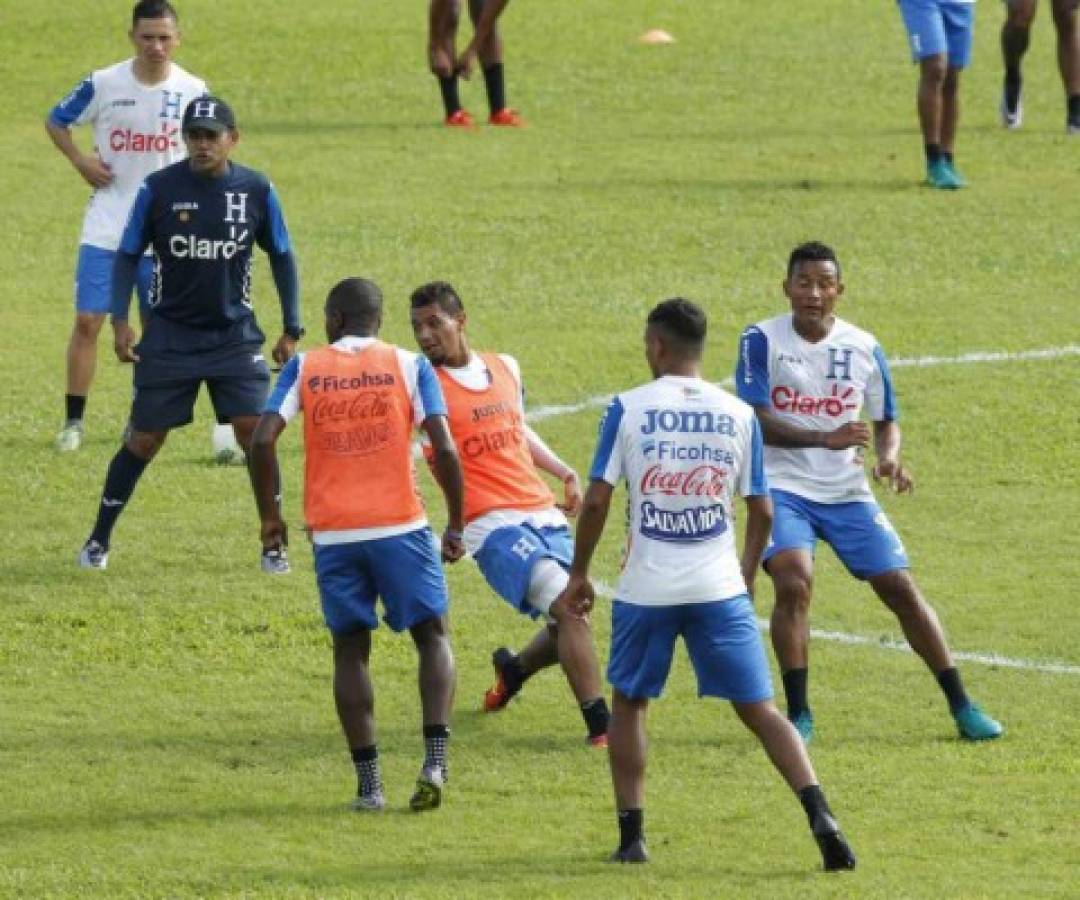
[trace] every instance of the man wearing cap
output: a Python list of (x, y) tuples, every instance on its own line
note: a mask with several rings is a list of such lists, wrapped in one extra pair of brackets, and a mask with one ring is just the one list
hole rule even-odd
[[(204, 96), (189, 103), (182, 119), (182, 133), (189, 157), (148, 176), (140, 187), (117, 251), (112, 280), (112, 318), (115, 351), (120, 361), (134, 363), (134, 389), (130, 421), (122, 447), (110, 463), (95, 525), (77, 559), (82, 568), (105, 569), (112, 529), (147, 464), (162, 446), (170, 429), (189, 424), (200, 385), (206, 383), (217, 417), (230, 421), (245, 453), (268, 393), (269, 370), (261, 350), (265, 337), (256, 322), (251, 299), (252, 251), (257, 244), (268, 256), (283, 315), (283, 332), (271, 352), (278, 365), (292, 357), (303, 330), (300, 324), (298, 278), (289, 235), (275, 189), (264, 174), (229, 161), (239, 137), (232, 108), (218, 97)], [(128, 318), (130, 295), (141, 255), (149, 245), (156, 254), (146, 327), (137, 345)], [(263, 566), (269, 572), (285, 572), (289, 567), (283, 551), (264, 555)]]

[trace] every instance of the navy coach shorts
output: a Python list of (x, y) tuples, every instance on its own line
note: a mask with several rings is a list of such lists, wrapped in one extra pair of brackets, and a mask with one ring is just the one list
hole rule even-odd
[(130, 424), (137, 431), (162, 431), (185, 425), (192, 421), (194, 407), (201, 384), (205, 382), (218, 422), (229, 421), (235, 417), (258, 416), (262, 413), (268, 394), (270, 373), (260, 345), (245, 344), (184, 353), (136, 350), (141, 360), (134, 364), (134, 384)]

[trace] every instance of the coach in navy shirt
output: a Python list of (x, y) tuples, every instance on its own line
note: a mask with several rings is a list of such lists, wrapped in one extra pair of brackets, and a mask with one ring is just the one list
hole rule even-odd
[[(116, 355), (123, 362), (134, 362), (134, 387), (130, 426), (123, 445), (110, 464), (95, 526), (78, 559), (83, 568), (105, 569), (112, 529), (144, 469), (163, 444), (170, 429), (189, 424), (200, 385), (206, 383), (218, 420), (229, 420), (245, 453), (266, 398), (270, 374), (261, 350), (265, 338), (256, 321), (251, 302), (252, 253), (256, 245), (268, 255), (283, 314), (283, 331), (271, 354), (280, 365), (292, 357), (301, 335), (296, 265), (277, 193), (264, 174), (229, 161), (239, 137), (232, 109), (221, 99), (207, 95), (192, 102), (185, 111), (182, 128), (189, 158), (152, 174), (141, 184), (118, 249), (113, 274), (112, 317)], [(128, 306), (139, 260), (149, 245), (155, 254), (155, 270), (149, 300), (150, 314), (138, 344), (128, 320)]]

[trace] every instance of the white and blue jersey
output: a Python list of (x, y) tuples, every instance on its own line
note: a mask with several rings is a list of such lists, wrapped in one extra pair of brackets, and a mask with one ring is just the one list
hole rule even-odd
[[(837, 318), (826, 338), (812, 344), (796, 333), (790, 313), (752, 325), (742, 334), (735, 378), (737, 395), (751, 406), (766, 408), (782, 420), (802, 429), (830, 431), (858, 419), (863, 408), (873, 421), (895, 421), (899, 414), (886, 358), (873, 335)], [(855, 447), (837, 451), (819, 447), (800, 448), (765, 446), (765, 470), (771, 488), (791, 492), (822, 504), (873, 500), (866, 475), (862, 453)]]
[[(216, 179), (195, 173), (186, 160), (150, 175), (140, 186), (120, 243), (117, 265), (119, 270), (125, 257), (138, 257), (149, 245), (154, 251), (156, 266), (149, 303), (153, 318), (168, 321), (169, 330), (148, 328), (140, 346), (148, 350), (157, 336), (199, 350), (221, 345), (263, 342), (263, 335), (255, 322), (251, 296), (253, 253), (256, 244), (270, 256), (272, 265), (287, 260), (294, 283), (282, 296), (286, 325), (299, 325), (295, 295), (295, 282), (290, 239), (276, 191), (264, 174), (231, 162), (226, 174)], [(120, 278), (115, 278), (112, 314), (126, 317), (128, 299)], [(180, 349), (172, 346), (152, 349)]]
[(150, 174), (187, 156), (181, 136), (181, 122), (184, 109), (191, 100), (208, 92), (205, 82), (172, 63), (167, 79), (155, 85), (146, 85), (136, 80), (130, 59), (90, 74), (49, 112), (49, 122), (65, 128), (87, 124), (92, 127), (96, 152), (114, 176), (109, 185), (95, 190), (86, 209), (80, 243), (115, 252), (140, 183)]
[(746, 593), (736, 550), (734, 496), (767, 495), (761, 432), (753, 410), (743, 402), (699, 378), (666, 376), (615, 397), (605, 413), (589, 478), (614, 485), (626, 480), (629, 496), (629, 534), (625, 563), (616, 594), (621, 602), (645, 606), (667, 606), (715, 601), (736, 597)]

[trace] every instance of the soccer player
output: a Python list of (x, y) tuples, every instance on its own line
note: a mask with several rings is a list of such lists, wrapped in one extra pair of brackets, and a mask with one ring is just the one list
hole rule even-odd
[(960, 72), (968, 65), (971, 55), (974, 15), (974, 0), (898, 0), (903, 20), (909, 36), (913, 58), (919, 65), (920, 71), (917, 94), (917, 111), (924, 143), (927, 182), (933, 188), (951, 190), (966, 187), (966, 181), (955, 168), (954, 149), (960, 110), (959, 93)]
[[(298, 279), (290, 239), (276, 191), (264, 174), (229, 161), (239, 136), (233, 111), (222, 99), (206, 95), (189, 104), (182, 119), (182, 132), (190, 157), (151, 175), (141, 185), (119, 244), (111, 280), (114, 347), (120, 362), (134, 362), (134, 389), (130, 420), (123, 444), (109, 465), (96, 522), (77, 560), (83, 568), (106, 568), (112, 530), (145, 468), (164, 443), (169, 430), (189, 423), (200, 385), (205, 381), (218, 419), (231, 421), (240, 445), (246, 449), (267, 395), (270, 374), (261, 349), (265, 338), (256, 321), (250, 292), (253, 248), (257, 245), (268, 255), (283, 314), (284, 329), (272, 352), (279, 365), (291, 358), (301, 335)], [(128, 319), (129, 296), (146, 247), (152, 246), (156, 260), (146, 326), (138, 346)], [(281, 574), (289, 569), (284, 553), (263, 556), (265, 570)]]
[[(419, 287), (411, 297), (411, 324), (419, 347), (434, 366), (448, 406), (450, 427), (463, 467), (466, 489), (464, 542), (493, 590), (520, 612), (548, 622), (519, 656), (502, 646), (492, 654), (497, 684), (485, 694), (484, 707), (489, 713), (503, 709), (530, 676), (559, 661), (580, 708), (592, 746), (605, 746), (609, 711), (605, 700), (589, 622), (554, 602), (565, 586), (573, 547), (564, 510), (575, 515), (580, 507), (580, 486), (576, 473), (544, 444), (541, 438), (525, 423), (522, 379), (517, 361), (508, 355), (472, 352), (465, 333), (466, 313), (456, 289), (444, 282), (433, 282)], [(564, 485), (565, 503), (560, 509), (537, 469), (555, 476)]]
[(503, 64), (503, 45), (496, 22), (510, 0), (468, 0), (470, 15), (474, 24), (474, 36), (460, 57), (455, 56), (456, 37), (461, 13), (461, 0), (431, 0), (429, 14), (429, 63), (432, 72), (438, 80), (445, 110), (445, 125), (452, 127), (473, 127), (474, 119), (459, 100), (458, 76), (469, 77), (477, 59), (481, 64), (490, 111), (488, 124), (498, 126), (516, 127), (523, 124), (520, 114), (507, 106)]
[[(1028, 48), (1031, 28), (1039, 0), (1006, 0), (1006, 19), (1002, 27), (1001, 41), (1005, 73), (1000, 112), (1003, 125), (1009, 129), (1020, 129), (1023, 119), (1021, 61)], [(1050, 0), (1057, 39), (1057, 52), (1058, 64), (1066, 96), (1066, 134), (1080, 136), (1080, 20), (1078, 0)]]
[[(186, 105), (193, 98), (206, 93), (206, 84), (171, 61), (181, 41), (176, 10), (164, 0), (143, 0), (134, 6), (129, 37), (135, 49), (135, 57), (93, 72), (49, 112), (45, 125), (52, 142), (93, 190), (84, 217), (75, 276), (75, 321), (68, 345), (64, 425), (55, 442), (61, 452), (77, 450), (83, 439), (85, 407), (96, 364), (97, 340), (111, 302), (111, 278), (114, 258), (127, 217), (140, 184), (147, 175), (186, 156), (179, 126)], [(147, 301), (152, 271), (152, 258), (142, 257), (136, 273), (141, 304)], [(91, 125), (96, 149), (88, 154), (78, 148), (71, 130), (74, 125)]]
[[(614, 688), (608, 739), (621, 842), (611, 858), (615, 862), (647, 861), (643, 825), (647, 710), (650, 699), (661, 696), (678, 636), (683, 638), (696, 674), (699, 694), (729, 699), (742, 722), (753, 732), (804, 807), (827, 870), (854, 868), (856, 861), (829, 808), (798, 733), (773, 704), (770, 678), (750, 596), (769, 531), (772, 511), (762, 467), (762, 439), (752, 409), (700, 377), (707, 322), (704, 312), (689, 300), (673, 299), (661, 303), (648, 314), (644, 353), (655, 380), (614, 397), (604, 416), (577, 531), (569, 582), (559, 601), (582, 613), (592, 608), (595, 592), (588, 579), (589, 565), (605, 524), (615, 486), (625, 480), (628, 493), (629, 536), (625, 562), (612, 608), (612, 633), (608, 677)], [(734, 495), (743, 495), (747, 511), (742, 558), (736, 556)]]
[(448, 507), (448, 525), (442, 536), (442, 557), (451, 563), (462, 556), (462, 472), (449, 430), (439, 382), (425, 358), (377, 340), (382, 314), (382, 294), (374, 283), (358, 277), (340, 281), (329, 293), (325, 307), (325, 329), (330, 345), (295, 357), (284, 368), (254, 435), (252, 473), (262, 525), (263, 548), (270, 552), (285, 548), (286, 533), (276, 498), (276, 441), (290, 419), (302, 413), (305, 455), (304, 515), (314, 546), (316, 573), (325, 621), (334, 639), (334, 698), (359, 781), (353, 809), (378, 811), (384, 806), (374, 720), (374, 692), (368, 667), (372, 630), (378, 626), (374, 602), (381, 596), (387, 623), (395, 633), (408, 629), (418, 650), (425, 756), (411, 805), (414, 812), (439, 807), (446, 778), (450, 715), (455, 685), (455, 668), (446, 624), (447, 590), (436, 544), (415, 484), (410, 438), (416, 425), (421, 425), (432, 446), (432, 467)]
[(812, 737), (814, 721), (808, 701), (808, 641), (814, 553), (818, 538), (829, 544), (853, 577), (866, 581), (898, 619), (908, 642), (937, 678), (962, 737), (974, 741), (1001, 736), (1003, 728), (969, 699), (950, 653), (942, 627), (914, 581), (902, 542), (873, 497), (863, 465), (863, 449), (871, 443), (871, 428), (859, 418), (863, 406), (873, 423), (874, 478), (902, 494), (913, 490), (912, 474), (901, 462), (898, 411), (885, 354), (873, 336), (834, 315), (844, 289), (839, 262), (832, 248), (816, 242), (797, 246), (791, 253), (783, 287), (792, 311), (749, 327), (742, 335), (736, 374), (737, 393), (756, 410), (766, 445), (765, 466), (776, 514), (764, 564), (774, 583), (775, 603), (771, 620), (771, 637), (783, 678), (788, 715), (806, 741)]

